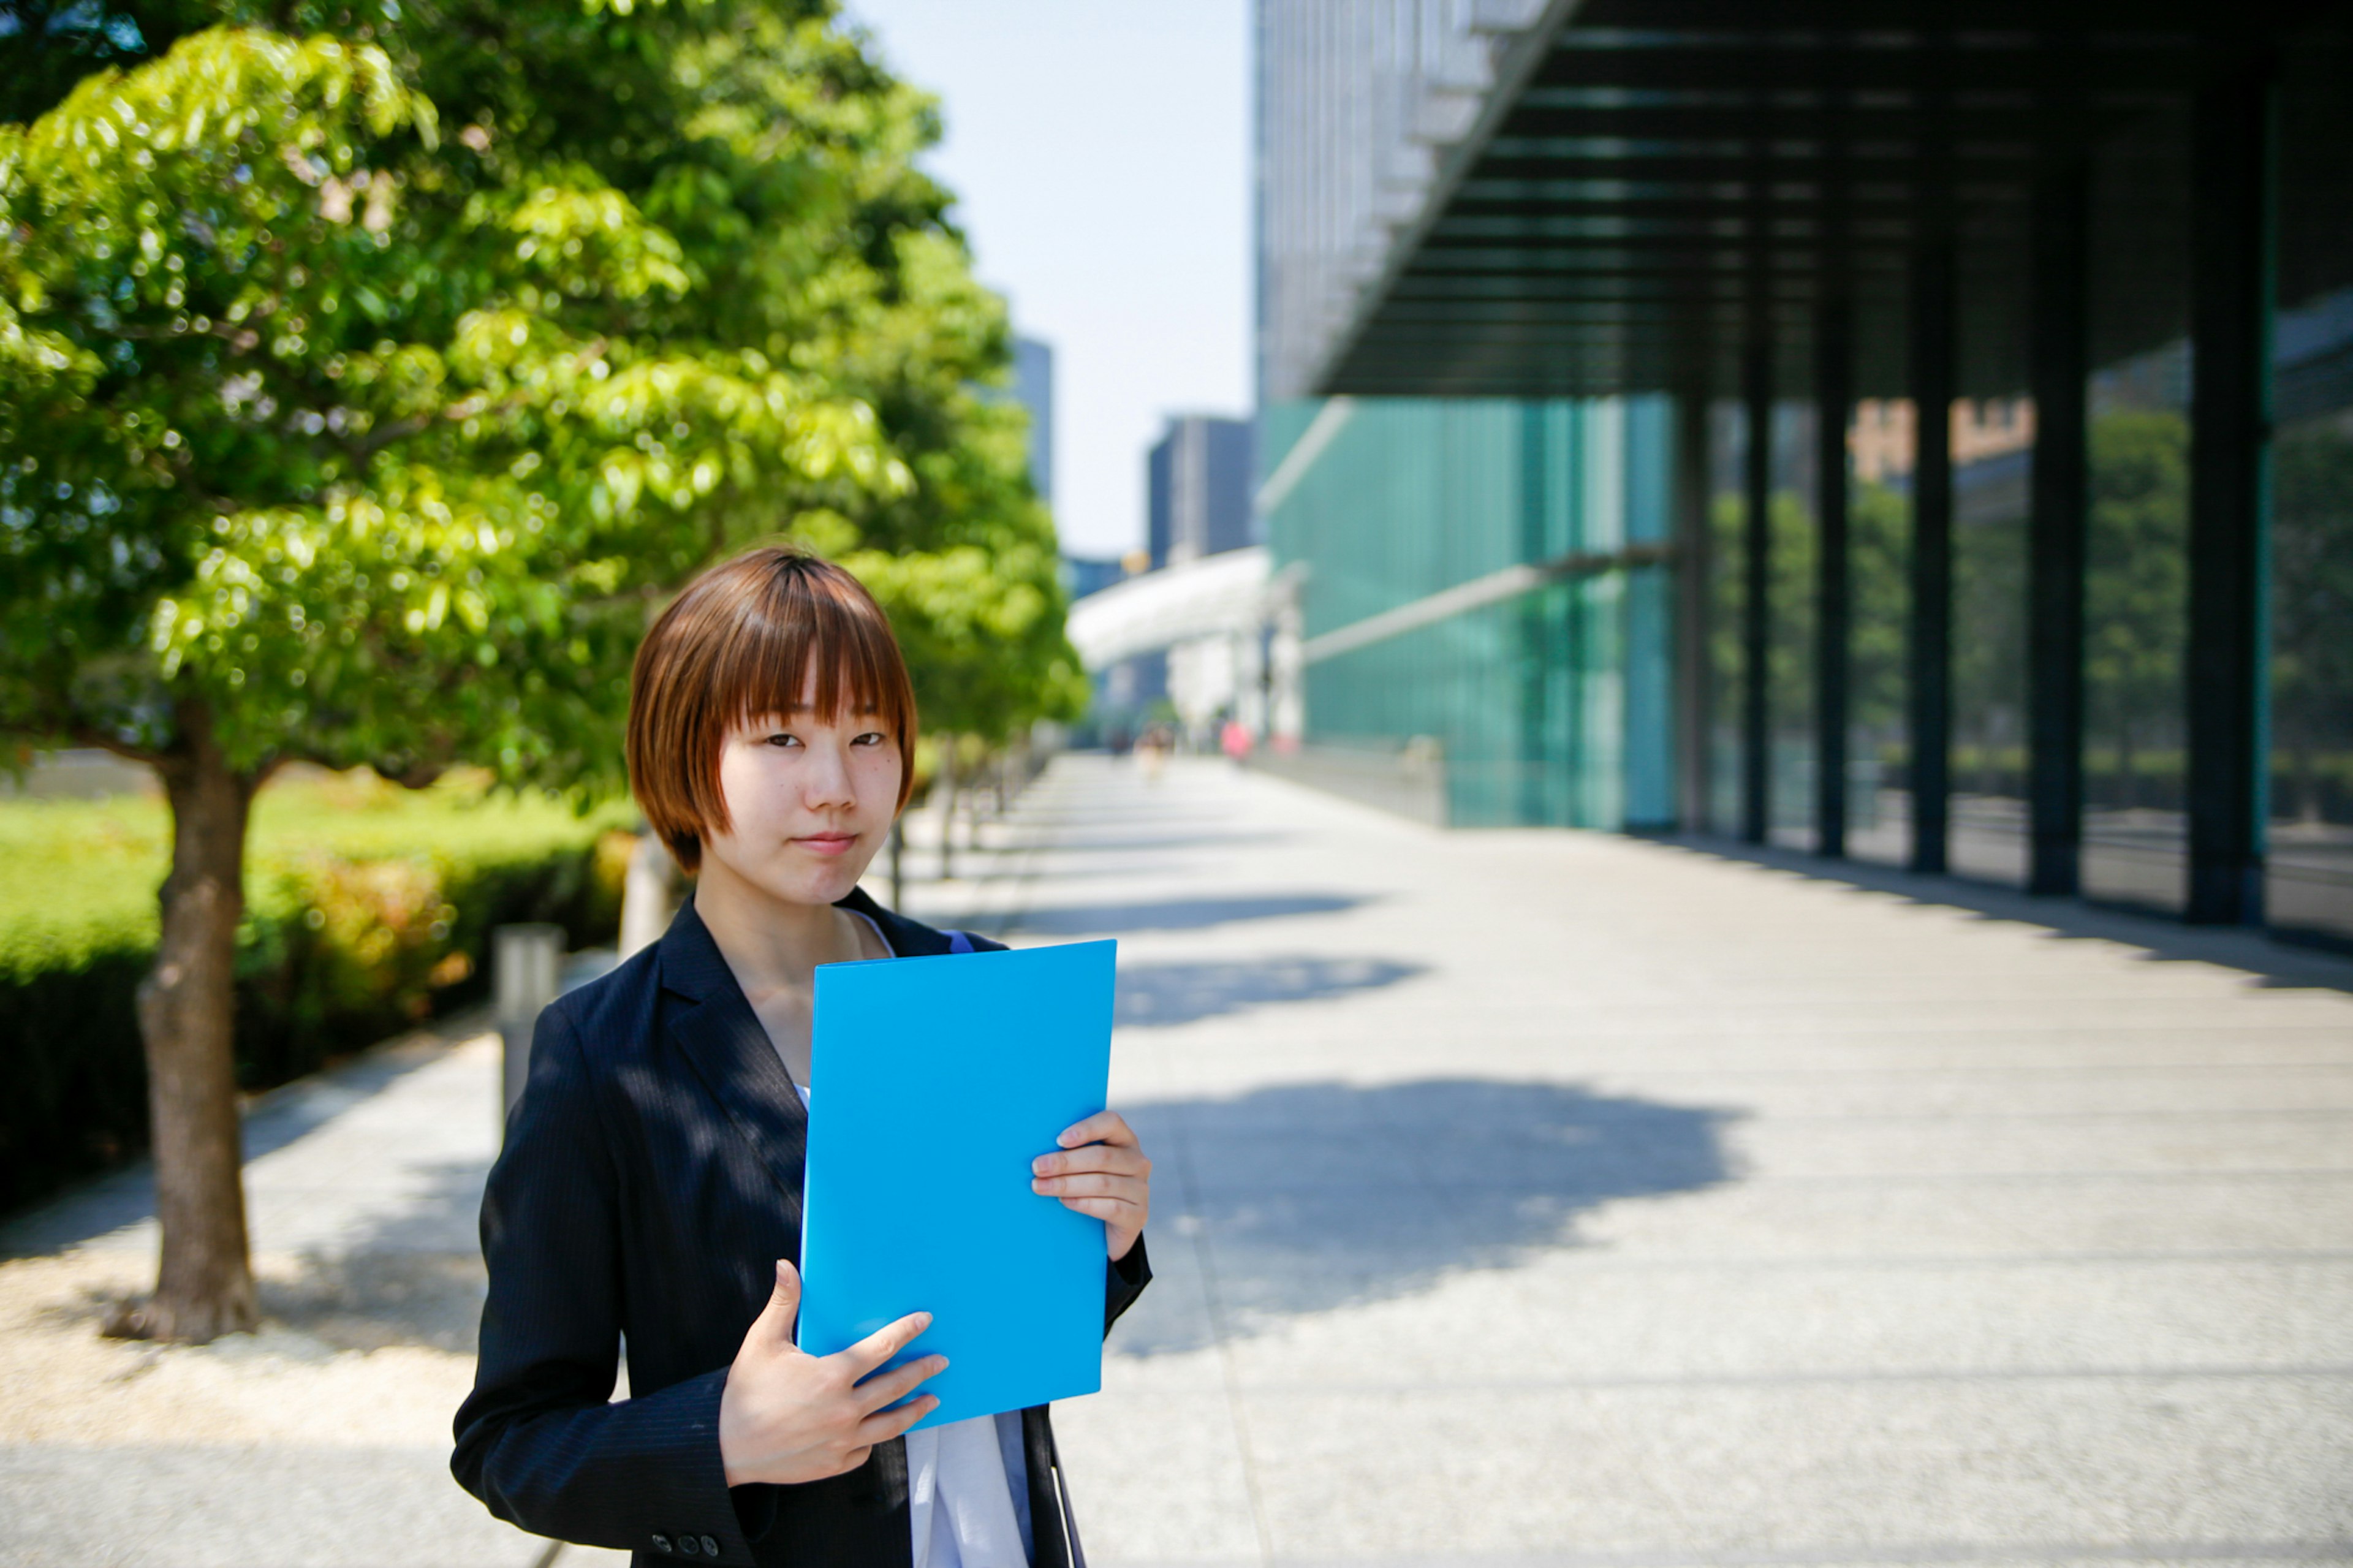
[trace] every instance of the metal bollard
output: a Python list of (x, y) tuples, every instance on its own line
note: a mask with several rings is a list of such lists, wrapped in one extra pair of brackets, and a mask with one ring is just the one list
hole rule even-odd
[(501, 1126), (522, 1094), (528, 1075), (532, 1037), (540, 1011), (556, 997), (565, 930), (554, 924), (529, 923), (499, 926), (492, 931), (496, 1015), (503, 1049)]

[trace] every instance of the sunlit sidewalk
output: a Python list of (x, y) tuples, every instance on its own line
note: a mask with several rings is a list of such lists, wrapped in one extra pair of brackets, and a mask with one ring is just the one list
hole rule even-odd
[(265, 1328), (196, 1348), (103, 1342), (95, 1331), (107, 1300), (149, 1287), (156, 1259), (151, 1174), (143, 1164), (18, 1218), (0, 1232), (0, 1563), (136, 1565), (140, 1568), (526, 1568), (546, 1545), (493, 1519), (448, 1478), (449, 1418), (470, 1384), (483, 1279), (475, 1231), (480, 1187), (499, 1142), (498, 1041), (476, 1017), (417, 1035), (268, 1097), (248, 1118), (246, 1184)]
[[(997, 917), (1018, 940), (1122, 939), (1121, 1026), (1113, 1093), (1156, 1159), (1156, 1284), (1114, 1336), (1104, 1392), (1060, 1417), (1088, 1545), (1098, 1564), (1433, 1562), (1648, 1564), (2353, 1560), (2353, 966), (2251, 941), (2091, 916), (2089, 937), (1695, 850), (1596, 834), (1440, 833), (1216, 763), (1180, 763), (1150, 783), (1134, 763), (1064, 758), (1023, 804), (1039, 846)], [(2191, 955), (2273, 958), (2284, 982)]]
[[(2069, 934), (2017, 917), (2039, 907), (1988, 894), (1968, 909), (1778, 868), (1602, 835), (1431, 831), (1207, 760), (1147, 779), (1134, 763), (1065, 757), (937, 881), (935, 819), (921, 823), (906, 863), (913, 912), (1036, 942), (1115, 934), (1124, 961), (1114, 1092), (1157, 1160), (1154, 1289), (1114, 1334), (1103, 1393), (1059, 1415), (1088, 1550), (1099, 1567), (1310, 1563), (1618, 1565), (2353, 1561), (2353, 965), (2126, 919), (2070, 914)], [(273, 1096), (248, 1122), (248, 1187), (269, 1328), (196, 1351), (98, 1341), (99, 1304), (147, 1278), (153, 1240), (140, 1173), (85, 1190), (1, 1233), (0, 1563), (259, 1568), (547, 1564), (547, 1545), (495, 1522), (447, 1479), (447, 1421), (469, 1382), (480, 1278), (473, 1215), (497, 1139), (495, 1039), (459, 1025)], [(565, 1548), (554, 1568), (620, 1561)]]

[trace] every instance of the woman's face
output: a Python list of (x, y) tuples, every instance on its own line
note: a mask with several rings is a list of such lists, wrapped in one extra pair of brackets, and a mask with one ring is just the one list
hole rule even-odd
[(774, 898), (802, 904), (828, 905), (849, 893), (884, 841), (898, 803), (902, 767), (898, 739), (874, 713), (841, 710), (831, 724), (818, 722), (814, 709), (815, 677), (812, 673), (799, 707), (731, 729), (721, 745), (720, 783), (731, 822), (726, 832), (709, 834), (702, 847), (706, 877), (714, 865)]

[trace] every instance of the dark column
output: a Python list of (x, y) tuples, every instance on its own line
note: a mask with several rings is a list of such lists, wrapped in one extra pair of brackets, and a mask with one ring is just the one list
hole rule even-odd
[(2195, 105), (2193, 158), (2191, 446), (2189, 640), (2187, 665), (2189, 862), (2186, 918), (2200, 923), (2255, 923), (2263, 919), (2268, 691), (2264, 574), (2269, 437), (2269, 364), (2274, 280), (2275, 110), (2268, 63), (2240, 58), (2201, 92)]
[(1852, 303), (1842, 290), (1827, 293), (1818, 306), (1815, 366), (1818, 552), (1817, 577), (1815, 847), (1819, 855), (1844, 856), (1848, 780), (1848, 704), (1850, 652), (1849, 459), (1847, 434), (1852, 384)]
[(1705, 382), (1691, 382), (1677, 395), (1674, 464), (1675, 605), (1677, 816), (1682, 832), (1706, 829), (1712, 719), (1712, 672), (1709, 667), (1711, 576), (1709, 402)]
[(1770, 563), (1770, 498), (1773, 395), (1770, 340), (1761, 335), (1748, 346), (1743, 375), (1746, 443), (1744, 477), (1745, 521), (1743, 618), (1742, 837), (1750, 843), (1766, 843), (1769, 826), (1770, 741), (1767, 683)]
[(2083, 782), (2084, 646), (2086, 541), (2086, 242), (2087, 173), (2080, 158), (2046, 171), (2036, 185), (2033, 214), (2030, 373), (2036, 418), (2030, 529), (2028, 680), (2030, 892), (2071, 895), (2078, 889)]
[[(1547, 786), (1567, 759), (1551, 753), (1546, 745), (1553, 685), (1562, 668), (1551, 595), (1533, 594), (1520, 600), (1515, 614), (1519, 641), (1519, 719), (1514, 820), (1527, 826), (1563, 821), (1562, 814), (1552, 807), (1555, 793)], [(1548, 463), (1546, 439), (1552, 405), (1533, 398), (1520, 403), (1520, 562), (1534, 563), (1559, 551), (1549, 534)]]
[(1942, 875), (1947, 868), (1951, 700), (1952, 518), (1950, 409), (1954, 395), (1955, 256), (1949, 233), (1930, 237), (1915, 254), (1911, 284), (1909, 370), (1916, 428), (1913, 493), (1908, 674), (1912, 833), (1909, 865), (1916, 872)]

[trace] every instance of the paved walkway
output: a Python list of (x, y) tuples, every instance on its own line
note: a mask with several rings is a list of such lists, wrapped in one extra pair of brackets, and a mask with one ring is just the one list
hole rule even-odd
[[(964, 868), (979, 880), (911, 885), (914, 912), (1042, 941), (1118, 935), (1124, 968), (1115, 1091), (1157, 1161), (1156, 1286), (1114, 1335), (1103, 1394), (1059, 1414), (1090, 1552), (1101, 1568), (1318, 1563), (1583, 1565), (2353, 1561), (2353, 966), (2128, 920), (2070, 915), (2065, 931), (2010, 917), (2050, 912), (1987, 894), (1971, 910), (1667, 845), (1551, 832), (1435, 833), (1214, 763), (1178, 763), (1155, 784), (1128, 763), (1064, 758)], [(194, 1352), (109, 1344), (90, 1332), (102, 1300), (153, 1267), (136, 1173), (0, 1230), (0, 1563), (433, 1567), (543, 1563), (544, 1545), (492, 1521), (446, 1479), (447, 1418), (468, 1382), (480, 1278), (471, 1213), (495, 1137), (493, 1044), (462, 1028), (417, 1040), (276, 1098), (249, 1123), (249, 1181), (269, 1330)], [(616, 1560), (566, 1548), (558, 1568)]]
[[(1177, 767), (1155, 788), (1130, 766), (1071, 758), (1031, 803), (1058, 827), (1011, 923), (1026, 937), (1120, 936), (1124, 1015), (1114, 1087), (1159, 1162), (1155, 1289), (1116, 1335), (1104, 1393), (1061, 1417), (1090, 1548), (1102, 1563), (1537, 1562), (1576, 1564), (2353, 1561), (2353, 966), (2281, 956), (2301, 985), (1662, 844), (1556, 832), (1433, 833), (1211, 763)], [(2091, 917), (2077, 923), (2194, 949), (2198, 940), (2153, 923)]]
[(137, 1168), (21, 1218), (1, 1234), (0, 1330), (0, 1563), (185, 1568), (526, 1568), (543, 1545), (491, 1517), (448, 1479), (448, 1420), (469, 1386), (483, 1278), (474, 1231), (480, 1184), (498, 1143), (497, 1040), (462, 1019), (270, 1096), (248, 1121), (247, 1192), (267, 1327), (200, 1348), (133, 1345), (99, 1340), (95, 1328), (108, 1300), (151, 1286), (156, 1245), (150, 1172)]

